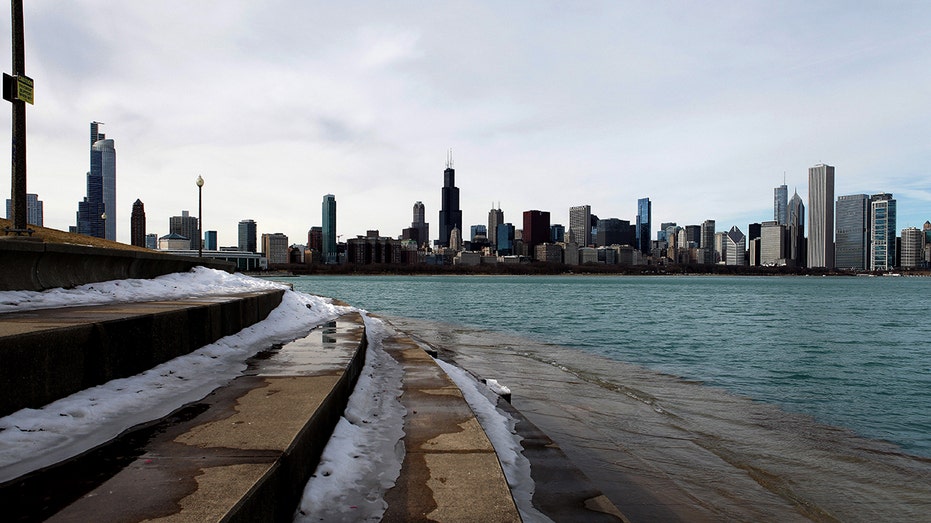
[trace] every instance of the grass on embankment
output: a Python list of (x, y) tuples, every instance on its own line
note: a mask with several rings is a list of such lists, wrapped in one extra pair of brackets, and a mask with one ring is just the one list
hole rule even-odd
[[(29, 225), (28, 228), (36, 231), (30, 236), (33, 238), (38, 238), (47, 243), (68, 244), (104, 248), (149, 252), (154, 252), (149, 249), (125, 244), (114, 241), (73, 233), (66, 232), (48, 228)], [(15, 238), (15, 235), (5, 235), (3, 229), (8, 228), (12, 228), (13, 224), (10, 220), (0, 218), (0, 238)]]

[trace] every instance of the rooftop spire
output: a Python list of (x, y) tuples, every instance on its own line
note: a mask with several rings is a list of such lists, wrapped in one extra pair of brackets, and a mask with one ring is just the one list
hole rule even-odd
[(452, 148), (448, 149), (447, 160), (446, 165), (447, 169), (451, 169), (454, 168), (454, 165), (452, 153)]

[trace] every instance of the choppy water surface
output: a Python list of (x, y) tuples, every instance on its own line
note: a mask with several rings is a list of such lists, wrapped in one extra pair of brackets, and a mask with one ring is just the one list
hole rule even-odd
[(632, 519), (841, 520), (928, 520), (931, 516), (931, 333), (925, 300), (931, 287), (930, 279), (894, 278), (544, 277), (304, 277), (292, 280), (297, 290), (335, 297), (371, 311), (398, 316), (392, 322), (428, 343), (453, 352), (448, 355), (480, 376), (499, 377), (515, 390), (515, 405), (559, 443)]

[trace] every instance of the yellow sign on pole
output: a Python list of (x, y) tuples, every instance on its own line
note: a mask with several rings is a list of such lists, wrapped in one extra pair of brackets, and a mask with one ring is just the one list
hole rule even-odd
[(21, 76), (16, 76), (17, 84), (16, 99), (23, 101), (30, 104), (34, 104), (34, 80), (28, 77), (19, 75)]

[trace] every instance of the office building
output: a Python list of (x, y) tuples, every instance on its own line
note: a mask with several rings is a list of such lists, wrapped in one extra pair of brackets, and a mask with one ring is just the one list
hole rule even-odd
[(702, 263), (707, 264), (717, 264), (715, 244), (716, 225), (715, 220), (706, 220), (701, 224), (701, 229), (699, 247), (702, 252)]
[(900, 266), (903, 268), (922, 268), (927, 266), (924, 259), (925, 243), (925, 233), (914, 226), (901, 230), (901, 261)]
[(289, 263), (289, 248), (288, 237), (281, 233), (263, 233), (261, 237), (263, 255), (267, 258), (268, 265), (279, 264), (285, 264)]
[(759, 261), (759, 265), (766, 266), (771, 266), (778, 265), (784, 262), (785, 255), (786, 231), (786, 226), (775, 221), (762, 222), (761, 227)]
[(417, 230), (417, 241), (419, 246), (425, 245), (429, 245), (429, 224), (425, 220), (425, 205), (420, 201), (416, 201), (413, 207), (413, 220), (410, 228)]
[(462, 231), (462, 213), (459, 207), (459, 190), (455, 185), (455, 173), (451, 150), (447, 158), (446, 168), (444, 171), (444, 184), (441, 193), (441, 208), (439, 212), (439, 237), (435, 244), (438, 246), (449, 246), (451, 232), (455, 227)]
[(578, 205), (569, 208), (569, 230), (572, 234), (576, 243), (581, 246), (585, 247), (593, 245), (591, 205)]
[(549, 211), (532, 210), (523, 212), (523, 227), (522, 238), (527, 254), (533, 256), (535, 253), (535, 247), (540, 244), (548, 242), (550, 235), (550, 215)]
[[(26, 197), (27, 215), (27, 224), (40, 227), (44, 227), (44, 217), (43, 202), (38, 199), (38, 195), (36, 194), (27, 193)], [(6, 219), (13, 221), (12, 210), (12, 199), (6, 199)]]
[(322, 227), (314, 226), (308, 232), (308, 248), (313, 251), (317, 252), (318, 254), (322, 252), (322, 247), (323, 243), (322, 238)]
[[(190, 241), (189, 249), (197, 250), (201, 247), (198, 228), (198, 221), (196, 217), (190, 216), (188, 211), (184, 210), (181, 216), (171, 216), (169, 222), (169, 235), (174, 234), (186, 238)], [(175, 250), (175, 247), (170, 248)]]
[(824, 164), (819, 164), (809, 168), (809, 204), (808, 208), (809, 218), (807, 251), (808, 267), (832, 269), (835, 265), (834, 246), (834, 199), (835, 171), (834, 167)]
[(149, 249), (158, 249), (158, 242), (159, 238), (156, 233), (147, 233), (145, 237), (145, 247)]
[(331, 194), (328, 194), (323, 197), (322, 208), (322, 243), (321, 260), (327, 264), (334, 264), (338, 263), (337, 236), (337, 206), (335, 196)]
[(805, 207), (802, 200), (796, 191), (790, 200), (787, 207), (787, 230), (786, 253), (787, 264), (796, 267), (802, 267), (806, 266), (807, 260), (807, 240), (805, 237)]
[(651, 253), (651, 237), (650, 233), (651, 227), (651, 203), (649, 198), (642, 198), (638, 200), (636, 220), (636, 235), (637, 247), (643, 254), (648, 255)]
[(487, 226), (479, 224), (477, 225), (472, 225), (470, 228), (470, 241), (474, 242), (481, 239), (487, 239)]
[(463, 247), (463, 243), (461, 230), (457, 225), (450, 231), (448, 248), (454, 251), (461, 251)]
[(835, 267), (841, 269), (864, 270), (869, 267), (870, 223), (870, 198), (865, 194), (838, 196), (836, 204)]
[(550, 228), (550, 242), (557, 243), (564, 242), (565, 238), (565, 227), (561, 224), (553, 224)]
[(896, 254), (896, 201), (889, 193), (881, 193), (870, 196), (871, 209), (870, 214), (870, 252), (871, 270), (890, 270), (895, 266)]
[(257, 239), (257, 225), (255, 221), (251, 219), (244, 219), (239, 222), (238, 227), (238, 251), (249, 253), (254, 253), (258, 252)]
[(104, 138), (104, 134), (99, 134), (100, 139), (92, 145), (91, 171), (99, 170), (102, 186), (102, 196), (106, 217), (104, 221), (105, 239), (116, 241), (117, 218), (116, 197), (116, 153), (113, 140)]
[(132, 206), (131, 217), (131, 245), (145, 247), (146, 245), (146, 220), (143, 201), (142, 203), (140, 199), (137, 199)]
[(217, 251), (218, 249), (217, 230), (210, 230), (204, 232), (204, 250)]
[(700, 225), (688, 225), (684, 227), (685, 233), (685, 238), (686, 246), (690, 248), (699, 248), (701, 244), (702, 228)]
[(787, 206), (788, 202), (787, 187), (785, 184), (779, 186), (774, 189), (774, 216), (773, 221), (775, 221), (779, 224), (785, 225), (787, 222)]
[(515, 235), (515, 227), (510, 223), (502, 223), (498, 225), (496, 233), (496, 247), (498, 255), (505, 256), (513, 255)]
[(597, 227), (597, 235), (594, 243), (598, 246), (625, 245), (630, 245), (634, 239), (630, 235), (631, 230), (629, 221), (612, 218), (599, 220)]
[(723, 237), (726, 260), (726, 265), (741, 266), (747, 265), (746, 258), (746, 236), (741, 232), (737, 226), (733, 226)]
[(488, 239), (492, 249), (496, 249), (497, 241), (497, 233), (498, 225), (504, 223), (504, 214), (500, 207), (500, 203), (497, 209), (493, 207), (489, 212), (488, 217)]

